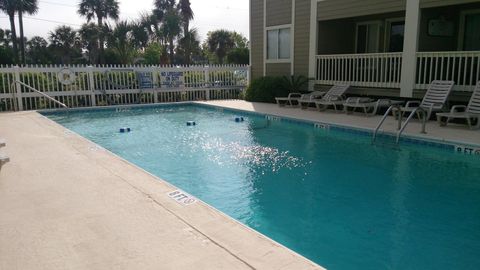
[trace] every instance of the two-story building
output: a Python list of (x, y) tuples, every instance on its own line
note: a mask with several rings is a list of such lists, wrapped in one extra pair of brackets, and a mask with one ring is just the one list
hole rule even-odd
[(316, 86), (331, 85), (338, 82), (349, 83), (353, 88), (354, 93), (389, 96), (414, 97), (422, 94), (432, 80), (454, 80), (456, 84), (454, 96), (458, 98), (468, 95), (480, 77), (480, 0), (250, 0), (251, 60), (253, 78), (268, 75), (304, 75), (313, 78)]

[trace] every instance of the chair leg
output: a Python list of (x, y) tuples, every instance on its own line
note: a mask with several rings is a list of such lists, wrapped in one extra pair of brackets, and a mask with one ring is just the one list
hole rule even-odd
[(469, 117), (467, 118), (466, 119), (467, 123), (470, 129), (472, 129), (472, 125), (471, 118)]

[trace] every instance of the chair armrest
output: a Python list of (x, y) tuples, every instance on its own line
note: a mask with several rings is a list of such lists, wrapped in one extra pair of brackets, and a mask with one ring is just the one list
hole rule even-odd
[(293, 92), (295, 93), (289, 93), (288, 98), (299, 98), (303, 95), (300, 93)]
[(451, 111), (451, 113), (460, 112), (465, 112), (467, 108), (467, 106), (463, 105), (454, 105), (456, 106), (452, 106)]
[(420, 106), (421, 102), (419, 101), (408, 101), (405, 106), (407, 108), (415, 108)]
[(345, 100), (345, 96), (343, 95), (330, 95), (330, 96), (329, 100), (334, 101), (341, 101)]

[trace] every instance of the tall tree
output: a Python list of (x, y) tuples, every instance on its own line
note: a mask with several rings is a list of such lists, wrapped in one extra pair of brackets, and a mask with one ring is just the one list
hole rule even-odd
[(99, 63), (99, 39), (101, 34), (101, 29), (96, 24), (92, 23), (83, 24), (79, 31), (79, 36), (81, 41), (82, 47), (86, 50), (87, 56), (89, 63)]
[(49, 39), (50, 43), (56, 54), (60, 60), (61, 64), (70, 64), (72, 61), (72, 57), (80, 53), (80, 41), (78, 37), (77, 32), (72, 29), (71, 27), (67, 26), (59, 26), (52, 32), (50, 32)]
[(200, 56), (201, 53), (200, 42), (198, 38), (198, 34), (197, 29), (193, 28), (194, 29), (190, 29), (188, 33), (180, 38), (178, 41), (177, 52), (177, 56), (181, 58), (182, 62), (186, 64), (190, 64), (192, 62), (192, 58), (196, 56), (196, 57)]
[[(183, 37), (186, 41), (190, 41), (192, 40), (192, 36), (190, 35), (189, 26), (190, 21), (193, 20), (194, 16), (193, 10), (191, 9), (191, 5), (190, 0), (179, 0), (178, 7), (183, 27)], [(183, 45), (185, 45), (184, 52), (184, 58), (185, 64), (189, 65), (191, 61), (191, 42), (187, 42)]]
[(134, 39), (132, 31), (132, 25), (126, 21), (121, 21), (116, 24), (114, 29), (113, 29), (108, 37), (108, 45), (109, 49), (113, 49), (119, 58), (122, 64), (131, 64), (135, 55), (134, 43)]
[(53, 63), (52, 55), (51, 54), (50, 50), (48, 50), (48, 42), (43, 38), (39, 36), (35, 36), (26, 42), (26, 55), (27, 63), (38, 64), (49, 64)]
[(25, 13), (31, 15), (37, 13), (38, 9), (38, 4), (37, 0), (17, 0), (17, 8), (19, 25), (20, 37), (20, 42), (21, 62), (26, 65), (25, 50), (25, 40), (24, 35), (23, 18), (23, 14)]
[(228, 51), (232, 49), (235, 45), (231, 32), (224, 30), (216, 30), (207, 34), (207, 43), (209, 51), (217, 56), (220, 64), (223, 64), (225, 56), (227, 55)]
[(11, 35), (13, 52), (14, 56), (14, 62), (17, 63), (19, 62), (18, 55), (18, 47), (16, 31), (15, 22), (15, 14), (17, 10), (17, 0), (0, 0), (0, 10), (8, 15), (10, 24)]
[(13, 51), (10, 45), (11, 45), (11, 32), (8, 30), (0, 29), (0, 64), (6, 64), (10, 65), (14, 63), (13, 55)]
[(170, 64), (174, 64), (175, 38), (181, 33), (180, 24), (181, 19), (176, 9), (172, 8), (166, 12), (161, 28), (161, 32), (166, 40), (168, 40), (169, 58)]
[(154, 3), (154, 8), (153, 13), (158, 21), (163, 21), (165, 14), (166, 16), (167, 11), (174, 8), (175, 6), (175, 0), (155, 0)]
[[(119, 14), (119, 2), (116, 0), (81, 0), (79, 5), (78, 14), (87, 18), (87, 22), (89, 22), (95, 18), (97, 19), (97, 24), (100, 29), (105, 29), (105, 20), (109, 18), (116, 20), (118, 20)], [(104, 55), (105, 49), (104, 45), (105, 41), (104, 34), (99, 35), (100, 63), (104, 63), (105, 60)]]

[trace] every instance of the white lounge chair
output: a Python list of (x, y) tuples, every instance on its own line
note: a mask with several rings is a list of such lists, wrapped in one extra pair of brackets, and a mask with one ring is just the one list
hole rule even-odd
[(392, 111), (394, 115), (400, 116), (401, 119), (404, 113), (410, 113), (409, 119), (411, 118), (411, 114), (415, 112), (420, 120), (422, 111), (425, 113), (426, 120), (428, 120), (433, 112), (438, 112), (444, 110), (445, 105), (446, 101), (452, 90), (454, 85), (454, 81), (444, 81), (434, 80), (430, 85), (422, 101), (408, 101), (404, 107), (400, 107)]
[(403, 101), (387, 99), (380, 99), (376, 100), (366, 97), (350, 97), (343, 103), (344, 110), (347, 114), (355, 112), (355, 110), (360, 109), (363, 111), (366, 116), (372, 116), (377, 114), (379, 108), (387, 108), (393, 105), (398, 104), (402, 104)]
[(2, 166), (8, 162), (10, 161), (9, 157), (0, 154), (0, 171), (2, 167)]
[[(461, 105), (457, 105), (452, 107), (449, 113), (436, 113), (438, 123), (442, 126), (446, 126), (451, 120), (456, 119), (466, 119), (468, 125), (470, 129), (476, 129), (480, 128), (480, 80), (476, 86), (474, 91), (467, 106)], [(476, 121), (476, 125), (472, 125), (472, 120)]]
[(300, 93), (291, 93), (287, 96), (289, 97), (276, 97), (275, 99), (277, 104), (281, 107), (287, 106), (293, 106), (291, 107), (297, 106), (299, 105), (298, 100), (302, 98), (302, 94)]
[(338, 106), (343, 106), (345, 99), (344, 95), (347, 90), (348, 90), (350, 86), (348, 85), (335, 85), (321, 98), (323, 99), (315, 101), (316, 108), (320, 111), (322, 111), (326, 110), (329, 106), (333, 106), (334, 110), (338, 112)]
[(302, 96), (302, 98), (298, 100), (299, 104), (302, 109), (306, 109), (310, 107), (311, 105), (315, 106), (315, 101), (319, 100), (327, 93), (324, 91), (314, 91), (310, 93)]

